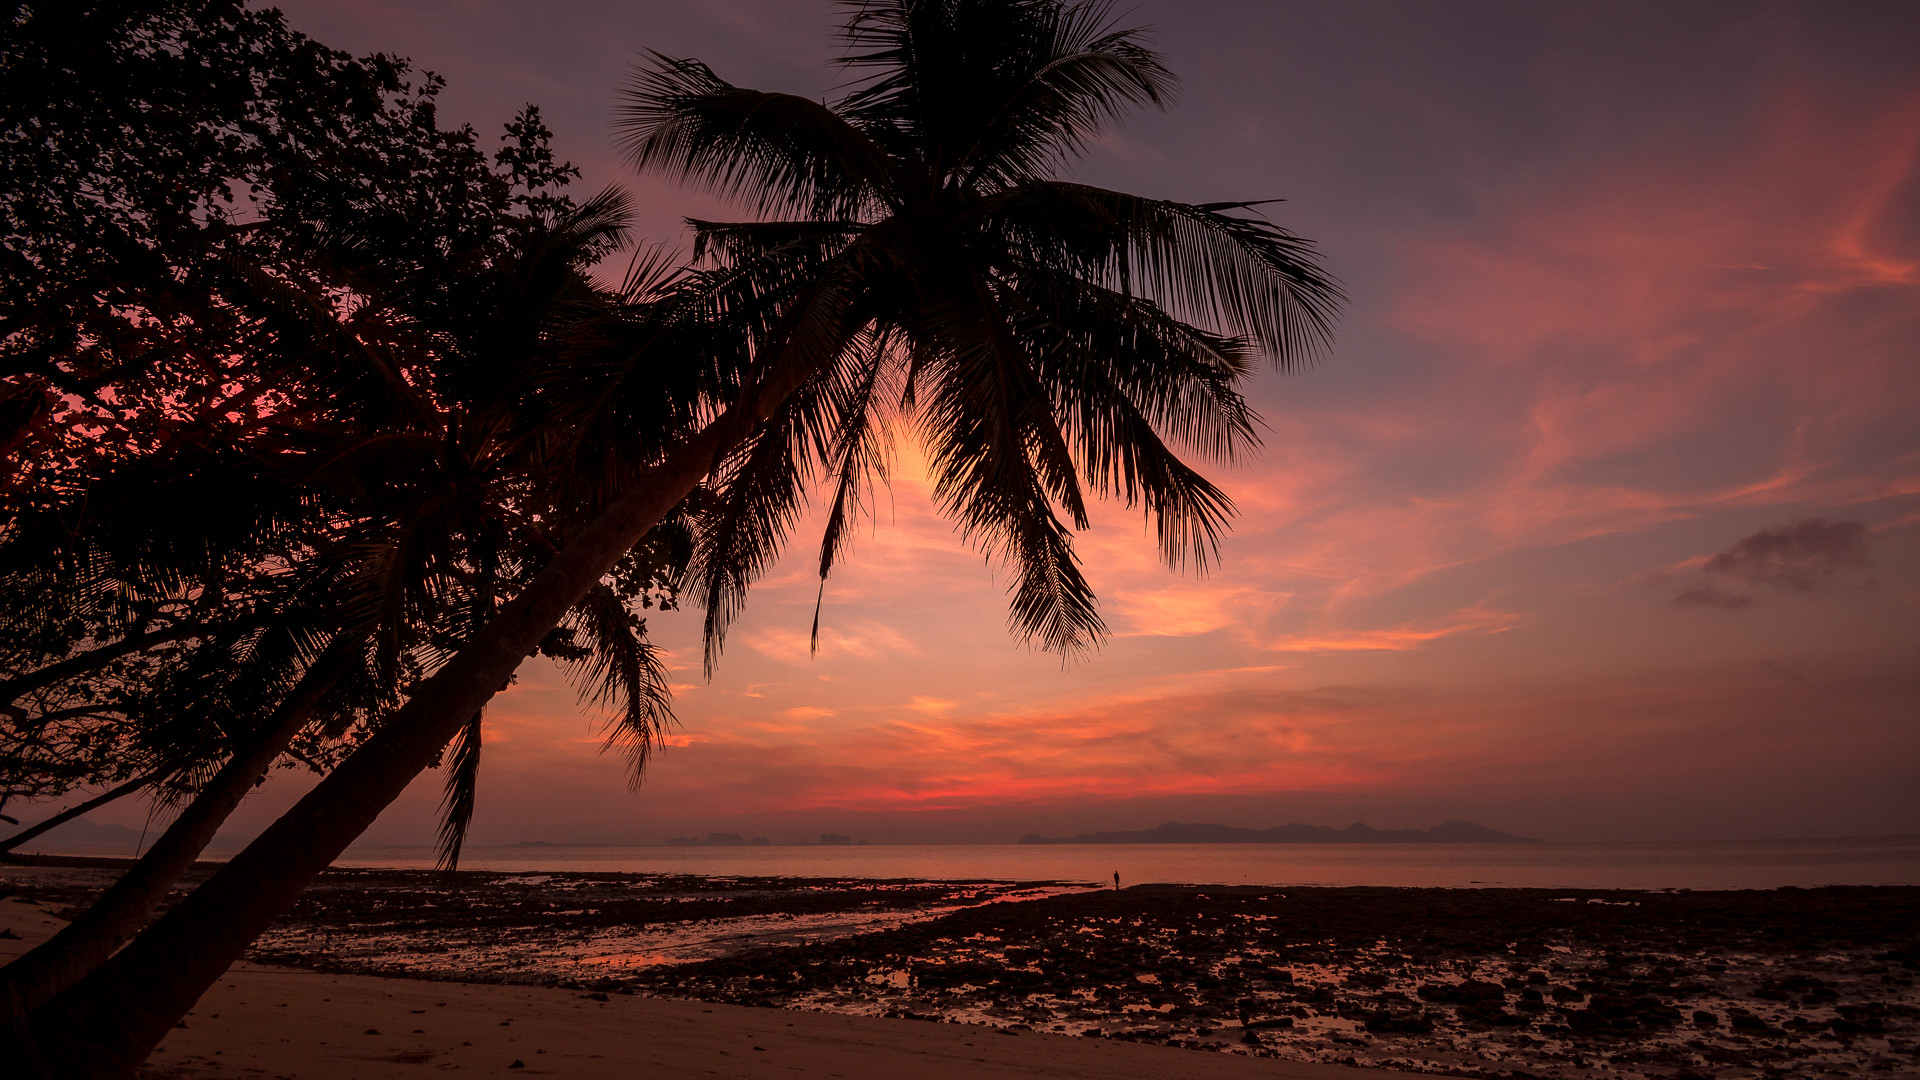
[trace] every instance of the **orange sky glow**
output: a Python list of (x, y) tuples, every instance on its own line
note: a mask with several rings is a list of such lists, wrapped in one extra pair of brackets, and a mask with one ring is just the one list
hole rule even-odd
[[(1207, 576), (1166, 569), (1138, 512), (1107, 504), (1078, 544), (1114, 635), (1097, 654), (1068, 666), (1007, 634), (1004, 579), (936, 513), (910, 432), (897, 442), (893, 480), (826, 593), (819, 653), (808, 650), (820, 523), (810, 517), (731, 633), (716, 677), (701, 677), (697, 611), (650, 618), (677, 671), (679, 726), (636, 793), (557, 670), (532, 663), (490, 709), (474, 841), (644, 841), (720, 829), (793, 841), (834, 830), (878, 841), (970, 841), (1193, 821), (1428, 827), (1451, 816), (1562, 841), (1920, 833), (1920, 59), (1893, 44), (1920, 40), (1920, 10), (1909, 6), (1709, 5), (1592, 10), (1540, 5), (1181, 5), (1151, 0), (1136, 7), (1185, 83), (1176, 107), (1121, 127), (1072, 170), (1081, 179), (1190, 201), (1285, 196), (1274, 217), (1317, 242), (1354, 297), (1333, 354), (1308, 372), (1260, 376), (1251, 394), (1267, 424), (1258, 456), (1209, 469), (1241, 512)], [(490, 127), (527, 99), (540, 103), (588, 186), (633, 182), (651, 238), (680, 243), (679, 219), (727, 212), (704, 195), (631, 180), (609, 145), (611, 91), (640, 48), (701, 57), (736, 83), (826, 94), (833, 14), (827, 4), (579, 5), (572, 11), (469, 0), (451, 29), (424, 1), (284, 4), (293, 24), (340, 48), (397, 52), (448, 75), (448, 112)], [(381, 819), (370, 840), (430, 843), (440, 778), (430, 774)], [(301, 785), (284, 779), (242, 812), (256, 828)]]

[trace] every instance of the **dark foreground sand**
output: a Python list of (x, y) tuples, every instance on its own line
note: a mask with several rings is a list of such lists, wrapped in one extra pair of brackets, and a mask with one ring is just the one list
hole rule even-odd
[[(960, 1068), (995, 1075), (1309, 1076), (1303, 1065), (1522, 1080), (1821, 1080), (1841, 1076), (1920, 1076), (1920, 887), (1648, 892), (1522, 889), (1304, 888), (1144, 885), (1117, 891), (1067, 883), (845, 879), (552, 872), (337, 870), (326, 873), (248, 955), (259, 967), (237, 972), (158, 1059), (237, 1076), (242, 1054), (289, 1054), (255, 1066), (256, 1075), (290, 1075), (317, 1053), (334, 1056), (325, 1076), (374, 1076), (377, 1062), (414, 1076), (425, 1066), (542, 1068), (565, 1054), (582, 1069), (654, 1066), (668, 1075), (753, 1075), (791, 1065), (854, 1078), (888, 1069), (935, 1077)], [(0, 866), (0, 890), (38, 901), (35, 918), (77, 910), (110, 881), (118, 867), (40, 859)], [(296, 1035), (276, 1030), (296, 1010), (313, 1014)]]
[[(1221, 1055), (1167, 1047), (944, 1024), (521, 986), (448, 983), (307, 972), (242, 964), (221, 981), (153, 1056), (142, 1076), (163, 1080), (206, 1077), (339, 1078), (343, 1080), (415, 1080), (447, 1069), (498, 1075), (631, 1080), (634, 1076), (751, 1078), (838, 1077), (847, 1080), (981, 1080), (985, 1077), (1120, 1080), (1268, 1078), (1272, 1080), (1359, 1080), (1400, 1075), (1384, 1071)], [(60, 923), (44, 906), (0, 900), (0, 925), (20, 938), (0, 941), (0, 957), (11, 958), (51, 934)]]

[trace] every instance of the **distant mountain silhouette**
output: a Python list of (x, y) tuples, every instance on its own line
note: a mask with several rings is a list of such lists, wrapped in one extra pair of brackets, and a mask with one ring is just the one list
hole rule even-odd
[[(83, 818), (77, 818), (52, 829), (35, 840), (27, 843), (23, 850), (36, 851), (68, 845), (95, 846), (124, 846), (132, 848), (142, 840), (142, 831), (119, 824), (102, 824)], [(11, 834), (15, 831), (10, 827), (0, 826), (0, 833)]]
[(738, 833), (728, 833), (712, 832), (703, 840), (694, 837), (680, 836), (663, 841), (664, 846), (743, 846), (770, 845), (770, 840), (765, 837), (754, 837), (750, 840)]
[(1357, 822), (1340, 831), (1324, 826), (1289, 824), (1262, 830), (1216, 824), (1185, 824), (1171, 821), (1151, 830), (1080, 834), (1070, 838), (1049, 838), (1029, 833), (1018, 842), (1022, 844), (1151, 844), (1358, 843), (1538, 843), (1539, 839), (1518, 836), (1459, 820), (1450, 820), (1430, 830), (1411, 829), (1381, 830)]

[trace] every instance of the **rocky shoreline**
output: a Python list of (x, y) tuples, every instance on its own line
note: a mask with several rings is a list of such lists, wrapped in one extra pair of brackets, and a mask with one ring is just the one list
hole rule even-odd
[[(560, 873), (534, 874), (331, 871), (262, 942), (249, 959), (330, 971), (574, 987), (588, 994), (641, 993), (775, 1007), (912, 1018), (1160, 1043), (1221, 1052), (1458, 1075), (1514, 1077), (1727, 1078), (1911, 1075), (1920, 1068), (1920, 888), (1844, 888), (1732, 892), (1143, 886), (1118, 891), (1061, 883), (887, 881)], [(79, 903), (97, 885), (80, 870), (19, 876), (7, 868), (8, 885), (51, 905)]]

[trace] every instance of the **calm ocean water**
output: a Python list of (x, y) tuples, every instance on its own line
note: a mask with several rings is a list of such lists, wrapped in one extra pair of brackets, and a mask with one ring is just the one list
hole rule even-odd
[[(1569, 843), (1470, 845), (945, 845), (714, 847), (565, 846), (468, 848), (462, 869), (506, 871), (607, 871), (733, 876), (1109, 881), (1117, 871), (1125, 884), (1160, 883), (1649, 889), (1760, 889), (1838, 885), (1920, 885), (1920, 837), (1784, 841), (1655, 843)], [(422, 868), (434, 865), (427, 848), (368, 848), (351, 849), (336, 866)]]

